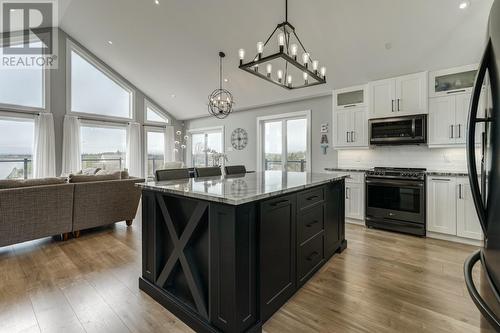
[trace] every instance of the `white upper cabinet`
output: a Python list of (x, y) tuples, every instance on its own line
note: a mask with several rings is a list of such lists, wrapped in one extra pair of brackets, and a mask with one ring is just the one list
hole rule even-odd
[(338, 149), (357, 148), (368, 148), (368, 124), (367, 115), (368, 109), (366, 100), (367, 92), (367, 86), (357, 86), (354, 87), (336, 90), (333, 93), (333, 124), (332, 128), (333, 132), (333, 147)]
[(428, 123), (429, 133), (429, 145), (446, 145), (455, 143), (454, 134), (455, 115), (456, 105), (456, 100), (454, 96), (452, 97), (444, 96), (446, 97), (433, 98), (429, 100), (429, 119)]
[(412, 74), (394, 78), (376, 81), (369, 83), (369, 93), (370, 97), (369, 104), (369, 117), (370, 119), (428, 113), (428, 91), (427, 87), (428, 83), (427, 72)]
[(339, 110), (353, 108), (363, 107), (367, 105), (367, 85), (357, 86), (348, 88), (340, 89), (334, 91), (334, 109)]
[(474, 64), (475, 65), (470, 65), (442, 70), (431, 72), (429, 75), (429, 97), (431, 98), (463, 93), (471, 93), (473, 88), (477, 71), (478, 65)]

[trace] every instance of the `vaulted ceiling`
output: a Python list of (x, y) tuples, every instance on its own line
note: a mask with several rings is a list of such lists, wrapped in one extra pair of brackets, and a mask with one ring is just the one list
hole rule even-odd
[(458, 66), (479, 61), (485, 38), (488, 14), (493, 0), (472, 0), (468, 10), (459, 10), (459, 0), (339, 0), (289, 1), (289, 19), (312, 56), (328, 68), (328, 84), (294, 91), (289, 91), (261, 80), (238, 69), (238, 49), (243, 48), (254, 55), (256, 42), (263, 41), (284, 17), (284, 0), (161, 0), (158, 6), (154, 0), (60, 0), (60, 27), (151, 97), (178, 119), (187, 119), (207, 115), (207, 97), (218, 85), (218, 50), (226, 51), (225, 76), (230, 81), (224, 85), (234, 94), (237, 110), (284, 101), (329, 93), (334, 89), (401, 74)]

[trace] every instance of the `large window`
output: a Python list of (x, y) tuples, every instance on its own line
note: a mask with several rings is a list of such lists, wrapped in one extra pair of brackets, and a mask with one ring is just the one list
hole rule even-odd
[(146, 139), (146, 160), (147, 166), (146, 168), (147, 176), (150, 177), (154, 176), (155, 171), (163, 166), (164, 162), (165, 146), (165, 137), (164, 130), (160, 129), (146, 129), (145, 133)]
[(260, 159), (260, 170), (279, 170), (301, 172), (309, 171), (311, 167), (310, 164), (310, 113), (307, 111), (283, 115), (264, 117), (258, 119), (260, 130), (258, 158)]
[(145, 121), (148, 123), (169, 124), (169, 119), (156, 107), (151, 103), (149, 101), (145, 101)]
[(70, 94), (70, 104), (71, 112), (91, 114), (107, 117), (132, 118), (132, 91), (114, 77), (105, 69), (92, 61), (82, 53), (74, 48), (70, 48), (70, 85), (71, 89)]
[[(15, 68), (5, 68), (0, 65), (0, 104), (7, 106), (11, 106), (14, 108), (34, 108), (41, 109), (45, 108), (45, 77), (44, 68), (36, 66), (28, 69), (28, 68), (19, 67)], [(36, 43), (34, 41), (30, 47), (39, 47), (40, 42)]]
[(31, 119), (16, 119), (0, 118), (0, 179), (24, 179), (32, 177), (33, 135), (34, 137), (34, 121)]
[(194, 130), (190, 131), (191, 137), (191, 162), (193, 167), (204, 167), (217, 165), (224, 162), (223, 161), (219, 161), (214, 158), (218, 154), (224, 153), (223, 146), (223, 128), (221, 127), (203, 130)]
[(81, 142), (82, 168), (99, 168), (107, 170), (122, 170), (125, 168), (126, 148), (126, 127), (105, 126), (86, 123), (81, 125)]

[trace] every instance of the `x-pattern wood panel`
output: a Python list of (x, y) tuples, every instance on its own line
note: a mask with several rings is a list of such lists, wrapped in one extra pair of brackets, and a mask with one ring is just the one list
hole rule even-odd
[(208, 203), (198, 202), (183, 231), (179, 238), (173, 221), (163, 198), (160, 194), (156, 194), (156, 199), (160, 208), (171, 239), (173, 244), (174, 248), (170, 256), (156, 281), (157, 286), (163, 287), (172, 273), (177, 262), (180, 262), (183, 271), (190, 291), (198, 311), (203, 317), (208, 319), (208, 313), (202, 285), (200, 274), (196, 268), (188, 263), (193, 261), (190, 257), (189, 249), (187, 246), (196, 229), (202, 220), (202, 218), (208, 208)]

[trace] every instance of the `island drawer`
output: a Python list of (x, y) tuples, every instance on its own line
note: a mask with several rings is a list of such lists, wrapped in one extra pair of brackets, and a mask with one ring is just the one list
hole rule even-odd
[(298, 202), (298, 207), (299, 211), (301, 211), (313, 206), (319, 202), (323, 202), (324, 198), (324, 192), (325, 188), (323, 187), (318, 187), (304, 192), (300, 192), (298, 195), (297, 204)]
[(318, 205), (313, 207), (298, 215), (297, 236), (298, 243), (299, 245), (304, 243), (311, 238), (316, 235), (324, 229), (324, 205)]
[(315, 237), (298, 248), (298, 261), (297, 265), (298, 273), (298, 284), (302, 284), (306, 282), (314, 272), (324, 261), (324, 238), (322, 232)]

